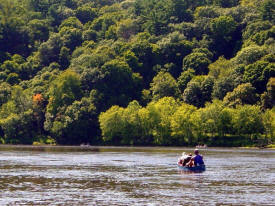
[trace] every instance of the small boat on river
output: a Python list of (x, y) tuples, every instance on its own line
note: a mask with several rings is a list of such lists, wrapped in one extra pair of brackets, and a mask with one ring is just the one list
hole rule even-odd
[(202, 165), (190, 167), (186, 166), (182, 166), (178, 164), (178, 169), (182, 171), (191, 172), (195, 172), (197, 173), (204, 172), (206, 169), (205, 165)]
[(178, 160), (178, 167), (180, 171), (191, 172), (204, 172), (206, 169), (203, 159), (203, 155), (202, 157), (199, 153), (199, 150), (196, 148), (194, 151), (195, 156), (192, 156), (191, 152), (188, 156), (185, 152), (183, 152), (181, 157)]

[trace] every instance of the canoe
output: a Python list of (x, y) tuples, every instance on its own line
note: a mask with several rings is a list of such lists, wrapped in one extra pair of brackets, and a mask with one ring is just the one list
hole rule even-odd
[(178, 165), (179, 170), (189, 172), (204, 172), (206, 169), (205, 165), (201, 165), (192, 167), (182, 166)]

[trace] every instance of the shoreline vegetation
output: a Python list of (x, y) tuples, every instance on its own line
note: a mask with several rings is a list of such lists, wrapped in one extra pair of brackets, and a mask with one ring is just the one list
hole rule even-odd
[(271, 145), (267, 145), (266, 148), (269, 149), (275, 149), (275, 144), (269, 144)]
[[(88, 145), (82, 146), (84, 145), (51, 145), (43, 144), (37, 145), (7, 144), (0, 144), (0, 150), (8, 150), (12, 149), (21, 150), (34, 150), (43, 151), (48, 149), (49, 151), (62, 150), (80, 151), (78, 150), (99, 151), (120, 150), (127, 150), (131, 151), (132, 150), (137, 151), (141, 150), (160, 151), (166, 151), (166, 149), (170, 149), (182, 151), (183, 149), (190, 151), (195, 150), (193, 149), (197, 147), (186, 146), (182, 147), (176, 146), (131, 146), (127, 145), (123, 146), (110, 146)], [(199, 150), (204, 151), (210, 150), (213, 149), (230, 149), (234, 148), (239, 149), (255, 149), (259, 150), (264, 149), (272, 150), (275, 149), (275, 145), (274, 144), (272, 145), (267, 145), (266, 147), (262, 148), (254, 146), (238, 147), (209, 147), (199, 148)]]
[(274, 148), (275, 138), (275, 58), (274, 48), (275, 42), (274, 0), (99, 0), (0, 0), (0, 144), (53, 145), (96, 145), (159, 146), (193, 146), (206, 144), (210, 147), (214, 146)]

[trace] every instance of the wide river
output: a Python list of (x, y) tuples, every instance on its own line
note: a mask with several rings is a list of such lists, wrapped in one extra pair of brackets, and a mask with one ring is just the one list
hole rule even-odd
[(192, 148), (159, 148), (143, 147), (139, 148), (125, 147), (37, 147), (15, 146), (0, 146), (0, 205), (105, 205), (275, 205), (275, 150), (212, 148), (200, 149), (208, 169), (203, 173), (185, 173), (178, 171), (176, 163), (182, 151), (191, 152)]

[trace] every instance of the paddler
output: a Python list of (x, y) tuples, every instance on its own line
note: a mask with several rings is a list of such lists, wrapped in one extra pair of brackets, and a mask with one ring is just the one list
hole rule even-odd
[(183, 152), (181, 157), (179, 159), (178, 164), (181, 166), (186, 166), (189, 161), (190, 163), (191, 157), (192, 159), (192, 155), (191, 152), (188, 156), (185, 152)]
[(197, 166), (204, 165), (203, 156), (199, 154), (199, 150), (197, 149), (195, 149), (194, 152), (195, 156), (191, 158), (190, 162), (186, 164), (189, 166), (194, 166), (192, 165)]

